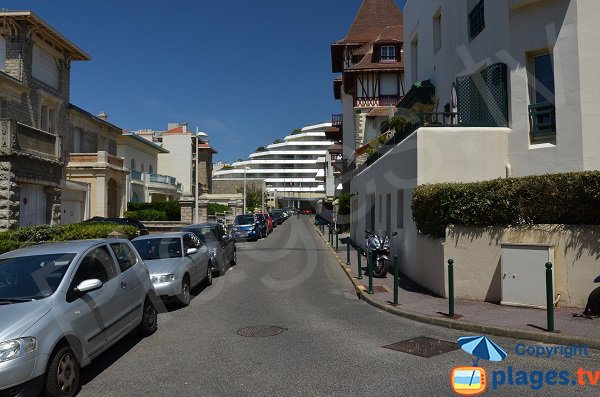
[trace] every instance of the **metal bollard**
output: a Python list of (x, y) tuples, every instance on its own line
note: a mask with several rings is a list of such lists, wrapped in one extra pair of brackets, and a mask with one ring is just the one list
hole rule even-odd
[(399, 269), (398, 264), (398, 257), (396, 254), (394, 257), (394, 275), (393, 273), (394, 279), (394, 297), (393, 302), (396, 306), (398, 303), (398, 291), (399, 287), (398, 278)]
[(448, 313), (450, 317), (454, 317), (455, 313), (454, 308), (454, 278), (453, 263), (454, 263), (453, 259), (449, 259), (448, 262), (448, 283), (449, 305), (449, 313)]
[(347, 249), (347, 263), (346, 263), (349, 267), (350, 263), (350, 237), (347, 237), (346, 243)]
[(339, 252), (339, 237), (338, 230), (334, 228), (335, 233), (336, 247), (336, 252)]
[(546, 270), (546, 281), (547, 303), (547, 330), (550, 332), (554, 332), (554, 302), (553, 289), (552, 264), (553, 263), (549, 262), (545, 264)]
[(361, 263), (362, 259), (362, 250), (359, 246), (357, 249), (358, 267), (358, 273), (357, 279), (362, 279), (362, 267)]
[(372, 273), (373, 261), (372, 252), (368, 250), (367, 259), (367, 270), (369, 279), (368, 288), (368, 294), (373, 294), (373, 271)]

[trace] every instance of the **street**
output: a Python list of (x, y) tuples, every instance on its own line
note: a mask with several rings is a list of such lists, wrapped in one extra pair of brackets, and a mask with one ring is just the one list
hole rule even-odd
[[(82, 370), (82, 396), (318, 396), (322, 395), (445, 396), (454, 395), (449, 381), (452, 367), (472, 365), (472, 357), (460, 349), (429, 358), (424, 358), (388, 349), (382, 347), (422, 335), (451, 342), (466, 333), (414, 322), (381, 311), (358, 300), (349, 280), (315, 231), (308, 216), (294, 217), (275, 229), (272, 235), (258, 242), (238, 243), (238, 264), (228, 270), (225, 276), (215, 279), (212, 286), (198, 292), (187, 309), (171, 306), (159, 316), (159, 330), (146, 340), (130, 335)], [(516, 340), (491, 337), (509, 353), (505, 362), (479, 362), (488, 372), (488, 395), (532, 396), (597, 395), (599, 386), (559, 385), (544, 384), (539, 391), (535, 375), (528, 385), (500, 385), (500, 377), (492, 378), (492, 372), (513, 367), (515, 371), (569, 371), (573, 380), (577, 369), (600, 370), (600, 353), (588, 350), (588, 357), (556, 358), (519, 357), (515, 352)], [(278, 335), (260, 338), (239, 336), (238, 329), (261, 325), (281, 327)], [(537, 342), (523, 342), (537, 347)], [(493, 379), (497, 390), (492, 390)]]

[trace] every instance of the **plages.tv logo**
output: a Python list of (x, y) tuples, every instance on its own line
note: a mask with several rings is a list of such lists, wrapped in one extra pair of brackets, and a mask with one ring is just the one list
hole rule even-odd
[(462, 349), (475, 357), (472, 366), (455, 367), (452, 371), (450, 380), (454, 392), (461, 395), (471, 396), (483, 393), (487, 387), (487, 375), (485, 369), (478, 366), (479, 360), (482, 359), (490, 361), (502, 361), (507, 357), (507, 353), (501, 347), (485, 336), (469, 336), (458, 338), (458, 342)]

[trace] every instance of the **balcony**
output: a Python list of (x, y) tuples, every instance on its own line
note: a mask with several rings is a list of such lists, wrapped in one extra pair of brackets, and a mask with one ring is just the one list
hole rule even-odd
[(137, 181), (143, 181), (143, 173), (140, 171), (135, 170), (131, 170), (130, 173), (131, 179)]
[(556, 117), (554, 104), (547, 102), (543, 102), (541, 103), (529, 105), (530, 135), (531, 133), (532, 138), (542, 138), (552, 136), (556, 133)]
[(109, 153), (104, 151), (100, 151), (96, 153), (71, 153), (69, 156), (69, 167), (86, 167), (99, 165), (103, 165), (120, 170), (124, 170), (124, 160), (123, 158), (108, 154)]
[(396, 106), (403, 96), (397, 95), (382, 95), (378, 97), (356, 97), (354, 103), (354, 107), (365, 107), (388, 106)]
[(148, 180), (152, 183), (165, 184), (167, 185), (178, 186), (177, 179), (174, 177), (164, 175), (156, 174), (150, 174), (150, 180)]
[(61, 149), (62, 140), (60, 136), (20, 123), (10, 119), (1, 119), (2, 127), (2, 139), (0, 147), (41, 157), (50, 160), (61, 161)]
[(338, 128), (342, 126), (343, 122), (343, 114), (333, 114), (332, 117), (332, 127), (336, 127)]

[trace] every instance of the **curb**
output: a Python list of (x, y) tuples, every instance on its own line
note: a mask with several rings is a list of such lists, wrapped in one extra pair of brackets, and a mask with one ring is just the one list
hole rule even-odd
[(327, 242), (322, 234), (317, 230), (318, 234), (332, 253), (334, 258), (341, 267), (354, 286), (359, 299), (363, 300), (371, 305), (387, 312), (393, 314), (418, 322), (459, 330), (481, 334), (512, 338), (514, 339), (535, 341), (552, 344), (571, 345), (576, 343), (583, 344), (592, 349), (600, 350), (600, 340), (573, 336), (539, 332), (492, 326), (489, 326), (422, 314), (404, 310), (386, 304), (373, 298), (361, 288), (351, 274), (351, 269), (340, 258), (333, 247)]

